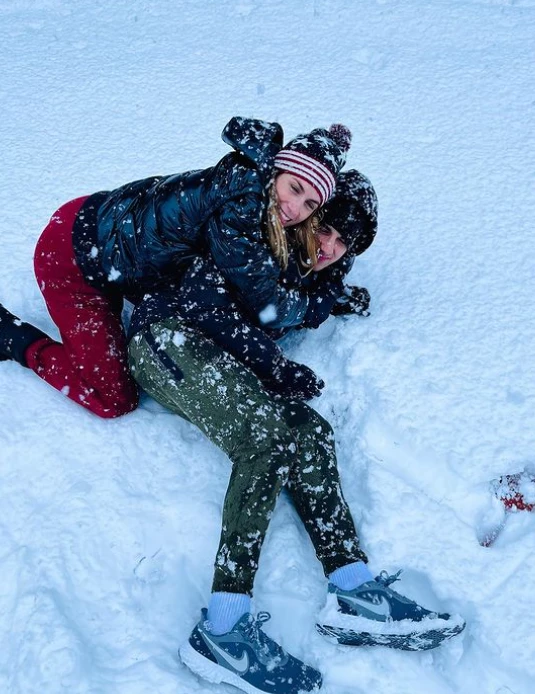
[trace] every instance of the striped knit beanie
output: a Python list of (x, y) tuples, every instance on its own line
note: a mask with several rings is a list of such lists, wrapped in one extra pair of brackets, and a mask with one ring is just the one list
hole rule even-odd
[(327, 130), (322, 128), (314, 129), (310, 133), (296, 137), (280, 150), (275, 157), (274, 165), (277, 169), (294, 174), (312, 185), (319, 195), (321, 200), (320, 205), (324, 204), (332, 195), (335, 188), (336, 178), (346, 159), (346, 155), (351, 143), (351, 131), (342, 124), (334, 124)]

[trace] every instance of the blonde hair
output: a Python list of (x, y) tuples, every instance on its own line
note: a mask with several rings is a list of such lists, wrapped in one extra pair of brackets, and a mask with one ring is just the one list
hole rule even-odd
[[(267, 238), (274, 256), (284, 271), (288, 265), (288, 236), (279, 216), (274, 181), (272, 181), (269, 190), (269, 201), (267, 211)], [(295, 237), (299, 251), (301, 262), (307, 270), (312, 268), (317, 261), (317, 254), (318, 246), (316, 238), (316, 234), (320, 224), (320, 217), (319, 213), (314, 213), (296, 227)]]
[(317, 238), (317, 232), (321, 225), (321, 213), (316, 212), (305, 220), (297, 227), (296, 238), (299, 250), (301, 263), (306, 270), (306, 274), (312, 270), (313, 266), (317, 263), (319, 246)]

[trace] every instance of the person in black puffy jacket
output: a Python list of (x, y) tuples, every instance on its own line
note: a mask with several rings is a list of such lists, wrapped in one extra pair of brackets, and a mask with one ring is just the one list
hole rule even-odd
[[(130, 337), (143, 332), (153, 325), (168, 317), (177, 316), (189, 327), (197, 330), (252, 370), (270, 393), (305, 401), (320, 395), (323, 383), (310, 368), (287, 359), (276, 341), (292, 328), (272, 329), (255, 325), (244, 312), (234, 297), (232, 289), (210, 256), (196, 258), (185, 273), (180, 286), (147, 294), (132, 313), (129, 331)], [(349, 170), (338, 175), (335, 194), (324, 207), (322, 220), (316, 232), (318, 248), (316, 260), (311, 272), (300, 260), (299, 247), (292, 245), (286, 270), (281, 275), (280, 284), (289, 291), (298, 290), (305, 291), (308, 298), (307, 310), (298, 328), (317, 328), (331, 315), (369, 315), (369, 294), (365, 288), (346, 286), (345, 279), (356, 257), (365, 251), (374, 240), (377, 229), (377, 198), (371, 182), (357, 170)]]
[(0, 360), (12, 359), (28, 367), (70, 399), (102, 417), (116, 417), (137, 407), (139, 389), (129, 373), (121, 314), (124, 296), (136, 302), (148, 291), (178, 282), (195, 256), (210, 256), (232, 289), (241, 308), (253, 323), (280, 328), (300, 323), (309, 305), (305, 291), (285, 289), (279, 282), (280, 271), (287, 265), (288, 247), (285, 228), (296, 226), (305, 255), (314, 253), (310, 216), (333, 194), (335, 178), (344, 162), (352, 137), (347, 127), (336, 125), (327, 130), (320, 128), (292, 140), (283, 148), (283, 131), (279, 124), (235, 117), (223, 128), (223, 139), (233, 150), (211, 168), (167, 176), (157, 176), (70, 201), (55, 212), (36, 245), (34, 260), (36, 277), (51, 316), (58, 327), (62, 342), (56, 342), (32, 325), (22, 322), (0, 304)]

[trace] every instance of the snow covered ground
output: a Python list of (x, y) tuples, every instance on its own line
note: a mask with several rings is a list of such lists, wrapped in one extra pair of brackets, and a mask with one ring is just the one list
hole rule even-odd
[[(288, 138), (310, 128), (342, 121), (352, 128), (355, 142), (348, 163), (371, 177), (380, 198), (380, 230), (375, 243), (357, 262), (351, 279), (371, 290), (373, 314), (367, 319), (331, 319), (319, 329), (288, 338), (288, 354), (314, 368), (329, 384), (315, 405), (335, 426), (345, 489), (374, 569), (405, 570), (401, 588), (428, 605), (461, 613), (469, 623), (464, 634), (435, 651), (420, 654), (378, 649), (352, 650), (332, 645), (314, 632), (314, 617), (323, 605), (326, 585), (310, 545), (286, 498), (278, 505), (257, 576), (256, 607), (273, 613), (266, 631), (325, 673), (326, 694), (532, 694), (535, 680), (535, 514), (515, 513), (494, 547), (482, 548), (475, 531), (490, 503), (488, 480), (535, 464), (534, 176), (535, 90), (535, 0), (147, 0), (0, 0), (0, 302), (56, 335), (32, 275), (34, 242), (54, 210), (68, 199), (138, 178), (211, 165), (228, 150), (218, 136), (232, 114), (281, 121)], [(199, 681), (177, 660), (176, 648), (187, 637), (208, 597), (229, 463), (198, 431), (146, 397), (137, 411), (116, 421), (102, 421), (75, 406), (16, 363), (0, 366), (0, 691), (15, 694), (74, 692), (78, 694), (204, 694), (236, 691)]]

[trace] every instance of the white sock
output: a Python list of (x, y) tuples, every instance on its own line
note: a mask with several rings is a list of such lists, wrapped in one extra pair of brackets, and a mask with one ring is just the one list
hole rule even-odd
[(366, 563), (362, 561), (357, 561), (339, 568), (329, 575), (329, 581), (342, 590), (352, 590), (365, 583), (374, 579), (374, 577), (370, 571)]
[(249, 595), (239, 593), (215, 592), (212, 593), (208, 607), (207, 618), (210, 623), (209, 630), (212, 634), (217, 635), (228, 633), (240, 618), (240, 617), (251, 610), (251, 599)]

